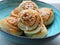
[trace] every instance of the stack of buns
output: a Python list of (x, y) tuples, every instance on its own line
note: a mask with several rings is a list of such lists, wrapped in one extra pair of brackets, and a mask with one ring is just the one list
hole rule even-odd
[(35, 38), (44, 38), (47, 34), (48, 31), (47, 30), (46, 26), (51, 24), (52, 23), (54, 18), (53, 11), (52, 9), (44, 7), (42, 8), (38, 8), (38, 6), (33, 2), (29, 0), (30, 1), (26, 0), (27, 1), (24, 1), (17, 7), (13, 10), (12, 11), (10, 15), (11, 16), (4, 19), (0, 22), (0, 25), (1, 29), (11, 34), (16, 35), (18, 36), (23, 34), (24, 32), (25, 36)]
[(42, 38), (47, 34), (47, 30), (44, 24), (43, 23), (42, 19), (39, 12), (35, 10), (29, 9), (26, 10), (24, 10), (19, 13), (19, 14), (18, 27), (22, 30), (23, 30), (26, 36), (29, 37), (33, 37), (34, 39), (34, 37), (38, 38)]

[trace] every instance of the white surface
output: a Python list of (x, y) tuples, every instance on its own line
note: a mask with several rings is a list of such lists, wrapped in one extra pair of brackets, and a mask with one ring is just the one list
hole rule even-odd
[(4, 1), (2, 0), (0, 0), (0, 1)]
[(60, 3), (60, 0), (39, 0), (37, 1), (42, 1), (47, 3), (51, 3), (49, 4), (54, 3), (56, 3), (54, 4), (59, 3)]

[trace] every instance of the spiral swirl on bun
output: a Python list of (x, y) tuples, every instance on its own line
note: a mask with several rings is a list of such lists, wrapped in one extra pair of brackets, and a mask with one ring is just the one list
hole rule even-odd
[(54, 14), (52, 9), (48, 8), (40, 8), (39, 11), (41, 16), (43, 20), (43, 23), (46, 25), (48, 25), (52, 23), (54, 18)]
[(19, 8), (17, 7), (11, 12), (10, 16), (13, 17), (18, 18), (19, 10)]
[(27, 9), (29, 10), (24, 10), (19, 13), (18, 26), (21, 30), (32, 30), (36, 28), (38, 25), (40, 21), (42, 24), (42, 20), (39, 14), (40, 13), (35, 10)]
[(19, 5), (18, 9), (19, 7), (20, 11), (23, 10), (30, 9), (37, 10), (38, 8), (38, 7), (34, 2), (30, 1), (24, 1)]
[(16, 35), (22, 35), (22, 31), (19, 29), (17, 25), (18, 25), (17, 20), (17, 19), (13, 17), (10, 17), (6, 18), (1, 21), (1, 25), (0, 26), (2, 30), (11, 34)]
[[(41, 18), (40, 13), (37, 11), (36, 10), (28, 9), (27, 10), (24, 10), (19, 13), (18, 26), (20, 29), (23, 30), (26, 36), (28, 36), (28, 37), (36, 37), (36, 38), (38, 37), (38, 38), (42, 38), (45, 37), (45, 35), (47, 34), (47, 30), (44, 24), (43, 24), (42, 18)], [(39, 34), (41, 34), (39, 35)], [(38, 36), (36, 37), (36, 36)]]

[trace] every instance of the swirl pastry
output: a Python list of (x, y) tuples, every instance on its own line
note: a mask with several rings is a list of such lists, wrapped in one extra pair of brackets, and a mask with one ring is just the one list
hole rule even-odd
[(10, 16), (13, 17), (18, 18), (19, 8), (17, 7), (12, 11)]
[(52, 23), (54, 18), (53, 11), (52, 9), (48, 8), (43, 8), (39, 9), (40, 14), (43, 20), (43, 23), (46, 25), (48, 25)]
[(31, 31), (27, 30), (29, 31), (24, 31), (25, 35), (29, 37), (36, 38), (44, 38), (47, 34), (47, 30), (44, 24), (43, 24), (39, 26), (35, 29)]
[(11, 34), (18, 36), (18, 35), (22, 35), (23, 32), (19, 29), (17, 25), (18, 25), (17, 20), (17, 19), (13, 17), (10, 17), (3, 19), (1, 22), (0, 26), (2, 30)]
[[(28, 9), (27, 10), (23, 10), (19, 13), (18, 26), (19, 28), (24, 31), (25, 34), (29, 37), (36, 37), (37, 36), (40, 37), (40, 35), (38, 36), (38, 32), (40, 34), (41, 29), (43, 32), (42, 32), (43, 34), (41, 34), (42, 35), (41, 37), (44, 37), (46, 35), (47, 31), (46, 27), (43, 24), (42, 18), (41, 18), (40, 13), (37, 11), (36, 10)], [(46, 32), (45, 32), (46, 31)], [(43, 33), (44, 32), (44, 33)], [(33, 35), (33, 36), (32, 36)]]
[(30, 1), (23, 1), (19, 6), (20, 11), (23, 10), (27, 9), (31, 9), (35, 10), (39, 8), (38, 7), (34, 2)]
[(21, 30), (32, 30), (36, 28), (38, 26), (39, 22), (40, 20), (42, 24), (42, 19), (41, 19), (39, 14), (41, 14), (35, 10), (27, 9), (28, 10), (23, 10), (19, 13), (18, 26)]

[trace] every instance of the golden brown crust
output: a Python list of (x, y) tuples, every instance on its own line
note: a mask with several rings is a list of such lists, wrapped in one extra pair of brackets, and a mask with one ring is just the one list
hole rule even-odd
[[(4, 18), (6, 19), (2, 20), (2, 24), (5, 24), (7, 26), (16, 30), (20, 30), (19, 29), (17, 25), (16, 19), (13, 17), (7, 17), (9, 18)], [(4, 23), (4, 22), (5, 22), (6, 23)]]
[(31, 9), (35, 10), (39, 8), (38, 7), (34, 2), (30, 1), (24, 1), (19, 5), (19, 9), (22, 10)]
[(15, 23), (15, 18), (13, 17), (9, 17), (4, 19), (3, 19), (0, 24), (0, 26), (1, 30), (2, 30), (13, 35), (20, 36), (18, 35), (22, 35), (23, 31), (20, 30), (17, 26), (16, 21)]
[(17, 7), (12, 11), (10, 16), (17, 18), (18, 18), (19, 8)]
[(47, 30), (44, 24), (42, 24), (42, 30), (39, 32), (33, 35), (32, 37), (36, 36), (35, 35), (39, 37), (39, 34), (41, 38), (42, 36), (45, 37), (47, 33)]
[[(24, 31), (25, 35), (29, 37), (32, 37), (32, 38), (44, 38), (47, 35), (47, 30), (44, 24), (41, 25), (39, 28), (37, 27), (38, 29), (37, 30), (36, 29), (31, 31)], [(43, 26), (41, 27), (41, 26)], [(40, 29), (39, 29), (40, 28)]]
[[(53, 10), (49, 8), (42, 8), (40, 9), (39, 10), (40, 14), (42, 18), (45, 25), (49, 25), (45, 23), (47, 23), (47, 20), (51, 19), (50, 18), (54, 18), (50, 16), (53, 16)], [(51, 21), (53, 20), (49, 20)]]
[[(26, 10), (22, 11), (19, 15), (20, 15), (20, 18), (21, 22), (27, 26), (31, 26), (35, 23), (40, 23), (38, 22), (41, 21), (39, 14), (37, 11), (33, 10), (28, 9), (30, 10)], [(40, 20), (39, 20), (39, 19), (40, 19)]]
[(13, 17), (9, 17), (9, 19), (8, 17), (6, 21), (10, 24), (16, 27), (17, 27), (17, 23), (18, 25), (17, 20), (17, 19)]

